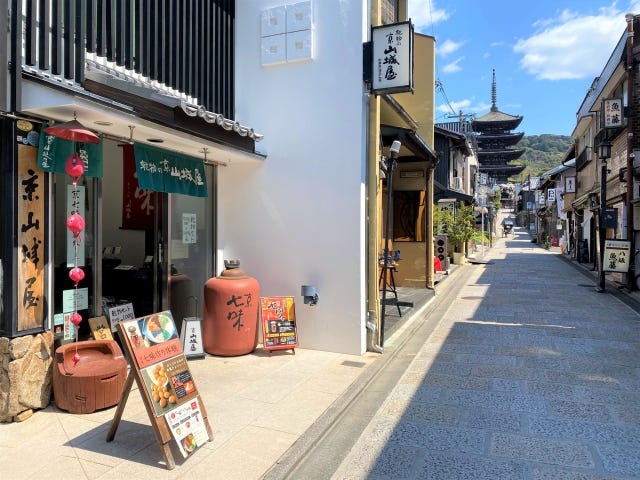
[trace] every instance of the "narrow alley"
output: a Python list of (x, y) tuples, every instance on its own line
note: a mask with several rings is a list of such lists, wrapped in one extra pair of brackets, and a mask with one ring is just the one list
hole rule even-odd
[[(406, 328), (403, 344), (398, 345), (389, 364), (376, 375), (383, 380), (372, 379), (307, 453), (294, 460), (285, 456), (267, 477), (355, 479), (575, 479), (640, 479), (640, 315), (616, 296), (612, 286), (605, 294), (595, 292), (596, 278), (593, 273), (534, 243), (524, 229), (516, 228), (512, 236), (498, 239), (496, 245), (485, 253), (486, 263), (461, 266), (443, 284), (431, 309)], [(289, 460), (291, 468), (286, 475), (281, 470)]]

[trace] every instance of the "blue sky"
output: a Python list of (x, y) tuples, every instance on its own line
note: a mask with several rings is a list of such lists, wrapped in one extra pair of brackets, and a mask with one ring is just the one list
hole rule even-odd
[(524, 116), (518, 130), (528, 135), (554, 134), (570, 136), (576, 124), (576, 114), (594, 78), (600, 75), (614, 48), (626, 28), (625, 13), (640, 14), (640, 0), (625, 1), (599, 0), (533, 0), (408, 0), (410, 16), (416, 31), (436, 38), (436, 79), (441, 82), (444, 94), (436, 90), (436, 122), (454, 121), (453, 112), (481, 116), (489, 111), (491, 104), (492, 69), (496, 74), (498, 110), (510, 114)]

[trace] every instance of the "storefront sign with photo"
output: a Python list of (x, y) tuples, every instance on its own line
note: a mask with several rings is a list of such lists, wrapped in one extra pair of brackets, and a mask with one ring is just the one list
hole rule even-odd
[(195, 450), (213, 439), (213, 433), (208, 421), (208, 417), (182, 349), (172, 314), (168, 310), (118, 323), (117, 330), (127, 357), (130, 362), (131, 370), (109, 432), (107, 436), (107, 442), (113, 440), (134, 380), (137, 384), (167, 465), (167, 469), (173, 469), (175, 465), (170, 441), (175, 441), (181, 455), (186, 458)]

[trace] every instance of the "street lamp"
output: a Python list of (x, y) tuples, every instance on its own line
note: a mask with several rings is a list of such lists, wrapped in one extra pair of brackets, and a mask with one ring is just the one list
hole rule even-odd
[(390, 148), (390, 158), (387, 164), (385, 173), (387, 181), (386, 215), (385, 232), (385, 241), (383, 253), (384, 255), (383, 260), (381, 277), (383, 280), (383, 290), (381, 310), (380, 335), (380, 346), (384, 347), (384, 335), (386, 311), (387, 275), (390, 266), (391, 256), (389, 246), (389, 238), (391, 234), (391, 219), (393, 174), (396, 164), (396, 159), (400, 151), (401, 145), (401, 141), (394, 140)]
[(604, 256), (606, 231), (606, 227), (604, 224), (605, 213), (607, 206), (607, 166), (607, 161), (611, 156), (611, 144), (605, 141), (599, 145), (599, 156), (601, 160), (600, 202), (599, 221), (599, 284), (597, 290), (599, 292), (605, 292)]

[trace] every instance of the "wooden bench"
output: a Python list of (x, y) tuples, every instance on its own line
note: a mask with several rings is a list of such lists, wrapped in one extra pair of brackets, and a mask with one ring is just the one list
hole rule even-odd
[[(127, 375), (127, 363), (117, 342), (113, 340), (94, 340), (66, 344), (56, 348), (53, 378), (53, 388), (55, 403), (58, 408), (74, 413), (89, 413), (115, 405), (120, 401)], [(80, 357), (80, 361), (74, 365), (73, 357), (77, 352)]]

